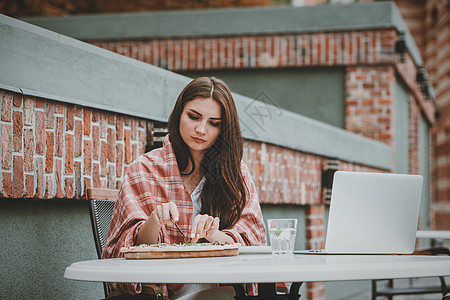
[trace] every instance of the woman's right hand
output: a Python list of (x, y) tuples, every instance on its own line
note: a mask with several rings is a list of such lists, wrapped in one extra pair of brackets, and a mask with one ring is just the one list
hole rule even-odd
[(179, 213), (176, 205), (172, 202), (167, 202), (157, 206), (151, 213), (140, 229), (137, 235), (136, 242), (135, 240), (136, 245), (145, 244), (154, 244), (158, 243), (160, 228), (164, 225), (168, 224), (172, 224), (171, 217), (175, 223), (179, 220)]
[(177, 207), (174, 203), (169, 201), (169, 202), (164, 203), (157, 206), (152, 212), (149, 218), (149, 220), (153, 221), (154, 224), (160, 227), (167, 224), (172, 224), (172, 220), (176, 223), (179, 219), (179, 213)]

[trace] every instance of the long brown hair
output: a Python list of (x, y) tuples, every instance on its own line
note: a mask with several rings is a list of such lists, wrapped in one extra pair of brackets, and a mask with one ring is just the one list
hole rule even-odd
[[(247, 201), (246, 196), (247, 188), (244, 181), (240, 166), (243, 154), (243, 144), (237, 112), (231, 92), (223, 81), (213, 77), (200, 77), (190, 82), (179, 95), (169, 119), (168, 125), (169, 137), (175, 153), (180, 172), (186, 171), (190, 161), (193, 167), (187, 174), (192, 173), (196, 167), (200, 167), (206, 179), (200, 198), (201, 202), (201, 213), (220, 218), (220, 229), (230, 228), (237, 222)], [(198, 98), (211, 98), (221, 106), (221, 131), (215, 144), (206, 150), (200, 166), (196, 166), (188, 147), (180, 135), (180, 119), (185, 103)]]

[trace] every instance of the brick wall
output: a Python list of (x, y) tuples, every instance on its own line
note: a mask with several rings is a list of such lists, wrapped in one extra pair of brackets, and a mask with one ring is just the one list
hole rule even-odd
[(89, 187), (116, 189), (120, 187), (127, 167), (131, 162), (144, 152), (148, 133), (151, 132), (152, 122), (132, 117), (40, 98), (24, 96), (20, 93), (1, 90), (1, 164), (0, 197), (9, 198), (80, 198), (85, 195), (85, 189)]
[(317, 66), (350, 65), (358, 63), (392, 63), (395, 57), (392, 50), (396, 39), (395, 29), (385, 29), (385, 30), (299, 34), (205, 38), (154, 39), (137, 41), (88, 41), (93, 44), (120, 54), (164, 68), (174, 71), (191, 70), (285, 67), (296, 66)]
[(425, 66), (429, 75), (429, 79), (435, 91), (440, 117), (432, 129), (432, 146), (431, 151), (433, 159), (435, 163), (433, 170), (436, 182), (431, 192), (436, 194), (432, 199), (431, 212), (432, 228), (444, 230), (450, 230), (450, 108), (450, 64), (444, 62), (448, 62), (450, 57), (449, 10), (449, 1), (434, 0), (424, 1), (416, 1), (396, 0), (396, 3), (412, 34), (419, 48)]
[(378, 67), (368, 66), (347, 67), (346, 76), (346, 129), (373, 139), (379, 140), (388, 144), (393, 144), (393, 138), (394, 120), (393, 116), (394, 94), (394, 70), (392, 66), (382, 66)]

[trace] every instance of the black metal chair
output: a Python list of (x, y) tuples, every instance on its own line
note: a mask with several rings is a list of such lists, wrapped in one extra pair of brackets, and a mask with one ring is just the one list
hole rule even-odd
[[(89, 207), (92, 230), (94, 238), (98, 259), (101, 259), (102, 252), (105, 245), (106, 239), (110, 224), (118, 191), (114, 190), (94, 189), (88, 189), (87, 194), (89, 202)], [(104, 281), (103, 285), (106, 298), (109, 294), (109, 290), (108, 286)]]
[[(441, 293), (444, 298), (449, 291), (446, 284), (444, 276), (439, 276), (440, 285), (432, 286), (414, 286), (402, 288), (394, 286), (394, 279), (372, 280), (372, 300), (376, 300), (376, 298), (382, 296), (390, 300), (392, 300), (394, 296), (399, 295), (415, 295), (432, 294)], [(446, 248), (441, 247), (439, 248), (433, 248), (422, 250), (415, 251), (412, 255), (450, 255), (450, 251)], [(381, 288), (377, 285), (381, 281), (387, 281), (387, 285)]]

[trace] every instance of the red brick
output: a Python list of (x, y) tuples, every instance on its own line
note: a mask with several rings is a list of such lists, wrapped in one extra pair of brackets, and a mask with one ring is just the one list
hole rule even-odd
[(311, 205), (306, 207), (306, 212), (307, 216), (312, 215), (317, 215), (322, 216), (325, 212), (325, 206), (323, 205)]
[(73, 114), (74, 112), (74, 116), (81, 118), (82, 118), (83, 114), (83, 107), (78, 105), (75, 105), (74, 107)]
[(101, 145), (100, 162), (100, 175), (102, 176), (106, 176), (107, 174), (107, 168), (108, 150), (108, 145), (105, 141), (101, 141)]
[(22, 98), (23, 98), (22, 94), (16, 93), (14, 93), (13, 104), (16, 107), (21, 107), (22, 105)]
[(90, 188), (91, 188), (91, 179), (86, 177), (84, 177), (84, 192), (82, 196), (83, 196), (87, 194), (87, 189)]
[(82, 186), (82, 173), (81, 171), (82, 167), (80, 162), (76, 161), (74, 163), (74, 195), (76, 198), (80, 198), (83, 193)]
[(67, 105), (66, 108), (66, 130), (68, 131), (72, 131), (74, 127), (74, 109), (73, 105)]
[(92, 177), (93, 185), (94, 188), (100, 188), (100, 167), (98, 163), (93, 163)]
[(1, 121), (10, 122), (11, 122), (12, 118), (12, 106), (13, 94), (10, 92), (3, 91), (2, 94), (1, 114)]
[(114, 125), (115, 123), (116, 115), (113, 113), (108, 113), (107, 117), (108, 123), (109, 124)]
[(25, 128), (24, 131), (23, 139), (24, 145), (24, 170), (27, 171), (33, 171), (34, 169), (34, 165), (33, 161), (35, 145), (34, 140), (34, 132), (32, 128)]
[(145, 131), (141, 130), (139, 130), (139, 153), (137, 154), (141, 155), (145, 153), (146, 140), (146, 136)]
[(46, 166), (45, 168), (46, 172), (51, 173), (53, 172), (54, 158), (54, 132), (52, 131), (47, 131), (46, 134), (46, 163), (45, 161)]
[(74, 189), (73, 187), (74, 183), (74, 179), (72, 178), (65, 178), (64, 181), (64, 189), (65, 197), (70, 199), (73, 198), (74, 198)]
[(137, 138), (137, 119), (133, 118), (131, 121), (131, 138), (134, 140), (138, 139)]
[(41, 157), (36, 157), (36, 168), (35, 166), (36, 174), (35, 172), (36, 180), (36, 189), (35, 198), (43, 198), (45, 190), (44, 163), (43, 158)]
[(392, 104), (392, 100), (390, 99), (378, 99), (377, 102), (379, 105), (390, 105)]
[(63, 188), (62, 173), (62, 160), (60, 159), (55, 159), (55, 171), (56, 191), (56, 198), (63, 198), (64, 196)]
[(2, 151), (2, 168), (5, 169), (11, 169), (12, 165), (12, 138), (13, 136), (12, 131), (12, 126), (7, 124), (1, 124), (1, 135), (2, 141), (1, 139)]
[(108, 128), (107, 142), (108, 144), (108, 161), (111, 162), (115, 162), (115, 151), (116, 137), (115, 130), (111, 128)]
[(100, 115), (98, 111), (92, 111), (92, 122), (98, 122), (100, 119)]
[(35, 106), (37, 108), (45, 108), (45, 106), (46, 100), (41, 98), (36, 97), (36, 101)]
[(382, 140), (389, 140), (389, 142), (392, 138), (392, 135), (389, 133), (380, 133), (378, 136), (379, 139)]
[(66, 133), (65, 138), (65, 173), (69, 174), (73, 174), (74, 172), (74, 155), (73, 151), (74, 151), (73, 141), (74, 139), (72, 134)]
[(99, 159), (100, 145), (99, 130), (99, 126), (95, 125), (93, 125), (92, 128), (92, 157), (94, 160), (98, 160)]
[(103, 112), (100, 115), (100, 138), (102, 139), (106, 139), (107, 137), (108, 124), (107, 121), (107, 113)]
[(89, 140), (85, 140), (84, 143), (83, 155), (84, 157), (84, 175), (91, 175), (92, 161), (92, 142)]
[(307, 229), (306, 232), (306, 238), (308, 239), (312, 239), (324, 237), (324, 230), (323, 228), (321, 229)]
[(323, 285), (319, 287), (318, 283), (312, 283), (308, 282), (307, 289), (307, 297), (308, 299), (321, 300), (325, 300), (325, 286), (323, 283), (319, 283)]
[(55, 113), (60, 114), (64, 114), (65, 106), (65, 104), (58, 102), (56, 102), (55, 105)]
[(113, 165), (109, 165), (108, 167), (107, 180), (107, 188), (110, 189), (115, 189), (116, 185), (116, 182), (115, 169)]
[(26, 96), (24, 103), (24, 125), (29, 126), (33, 125), (34, 123), (34, 115), (35, 99), (34, 97)]
[(89, 109), (85, 108), (83, 111), (83, 116), (84, 128), (84, 132), (83, 132), (85, 136), (90, 136), (91, 134), (91, 112)]
[(324, 221), (323, 216), (319, 216), (315, 218), (309, 218), (311, 217), (306, 218), (306, 226), (322, 226), (324, 225)]
[(117, 180), (116, 182), (116, 186), (115, 189), (120, 190), (122, 185), (122, 181), (121, 180)]
[(26, 198), (30, 198), (34, 197), (35, 190), (33, 189), (35, 188), (34, 183), (34, 175), (25, 174), (25, 187), (26, 191), (25, 192), (25, 196)]
[(46, 180), (45, 187), (45, 191), (44, 198), (49, 199), (54, 198), (55, 192), (53, 178), (53, 174), (51, 175), (45, 175), (45, 182)]
[(116, 140), (123, 140), (123, 129), (124, 121), (123, 117), (124, 116), (118, 115), (116, 119)]
[(54, 128), (55, 108), (55, 103), (52, 101), (47, 101), (45, 106), (46, 118), (46, 125), (45, 123), (46, 129), (52, 129)]
[(124, 117), (124, 125), (128, 127), (130, 127), (131, 122), (131, 118), (129, 117)]
[(389, 117), (378, 117), (377, 122), (380, 123), (389, 123), (391, 122), (391, 118)]
[(107, 188), (107, 183), (106, 179), (100, 179), (100, 188), (104, 188), (103, 189)]
[(74, 139), (74, 157), (76, 158), (81, 156), (82, 154), (82, 135), (83, 131), (82, 122), (81, 120), (75, 120)]
[(131, 149), (131, 132), (129, 129), (125, 129), (124, 132), (124, 146), (125, 150), (124, 157), (124, 161), (126, 164), (130, 164), (132, 160), (131, 161), (132, 156)]
[(138, 157), (138, 148), (136, 143), (133, 143), (132, 146), (132, 161), (136, 160)]
[(21, 152), (22, 150), (22, 143), (23, 135), (22, 137), (23, 125), (22, 112), (20, 111), (14, 111), (13, 114), (13, 151), (16, 152)]
[(441, 230), (450, 230), (450, 213), (445, 211), (437, 211), (435, 215), (435, 221), (438, 225)]
[(122, 176), (123, 160), (124, 149), (122, 144), (117, 144), (116, 147), (116, 153), (117, 151), (116, 160), (116, 175), (117, 177), (121, 177)]
[(36, 150), (35, 150), (37, 154), (44, 154), (45, 148), (45, 112), (40, 111), (36, 111), (36, 118), (35, 133), (36, 141), (35, 139), (36, 146)]
[(12, 197), (15, 198), (20, 198), (23, 196), (24, 192), (24, 180), (23, 161), (23, 157), (21, 156), (15, 155), (13, 158), (13, 182)]
[(12, 180), (12, 173), (6, 172), (2, 172), (2, 176), (3, 178), (2, 180), (3, 188), (1, 192), (2, 197), (8, 198), (12, 196), (12, 185), (13, 187)]
[(64, 152), (64, 117), (56, 117), (55, 134), (55, 156), (62, 157)]

